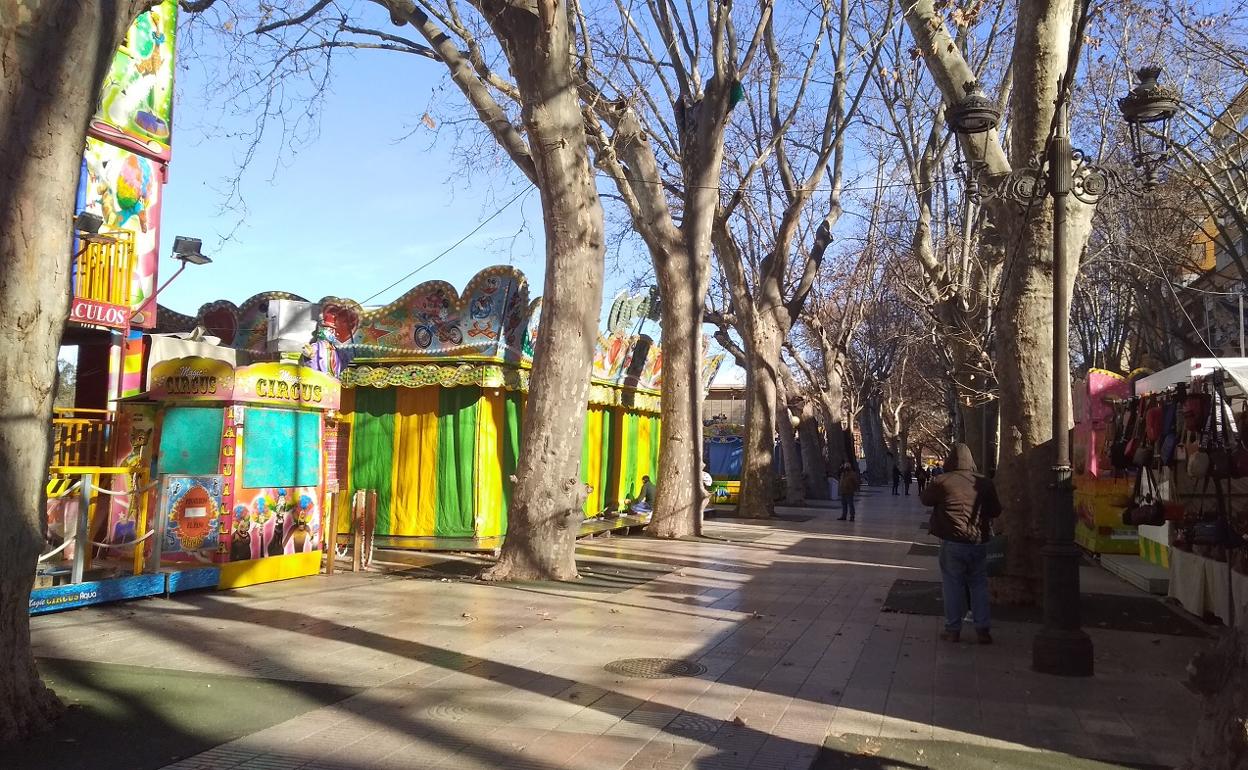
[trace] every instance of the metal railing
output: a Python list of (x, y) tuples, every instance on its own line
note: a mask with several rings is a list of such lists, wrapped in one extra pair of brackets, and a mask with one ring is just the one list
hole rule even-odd
[(75, 259), (73, 278), (73, 292), (75, 297), (128, 308), (132, 303), (132, 289), (135, 254), (135, 233), (128, 230), (118, 230), (103, 233), (89, 240), (80, 241), (79, 249)]
[(51, 467), (58, 468), (108, 467), (114, 464), (110, 451), (110, 440), (116, 414), (103, 409), (58, 408), (53, 410)]

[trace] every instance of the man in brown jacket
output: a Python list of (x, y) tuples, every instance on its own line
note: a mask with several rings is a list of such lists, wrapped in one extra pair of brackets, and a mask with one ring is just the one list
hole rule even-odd
[(970, 606), (979, 644), (991, 644), (987, 568), (987, 543), (991, 537), (990, 521), (1001, 514), (1001, 505), (992, 481), (977, 473), (972, 454), (965, 444), (957, 443), (944, 465), (945, 473), (933, 478), (920, 495), (921, 503), (933, 507), (930, 522), (930, 533), (942, 540), (939, 557), (946, 624), (941, 639), (958, 642), (969, 591)]

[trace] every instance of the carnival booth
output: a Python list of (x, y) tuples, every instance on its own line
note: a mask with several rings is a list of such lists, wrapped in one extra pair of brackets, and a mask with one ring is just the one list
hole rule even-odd
[[(496, 549), (504, 536), (513, 477), (521, 452), (521, 427), (532, 353), (540, 318), (540, 301), (530, 302), (524, 276), (510, 267), (486, 269), (471, 280), (462, 294), (440, 280), (421, 284), (390, 305), (370, 311), (344, 306), (341, 312), (360, 320), (342, 336), (351, 341), (342, 345), (353, 364), (343, 373), (347, 392), (343, 413), (351, 431), (348, 470), (351, 488), (377, 491), (376, 542), (394, 547)], [(620, 511), (639, 492), (641, 475), (650, 475), (657, 463), (659, 350), (646, 337), (615, 333), (600, 336), (595, 354), (580, 466), (587, 489), (586, 518)], [(342, 532), (350, 525), (344, 516)]]
[(149, 559), (172, 572), (186, 571), (179, 581), (170, 578), (170, 591), (207, 585), (229, 588), (318, 573), (321, 561), (323, 516), (327, 491), (326, 448), (335, 445), (333, 418), (341, 403), (340, 383), (332, 375), (292, 362), (265, 362), (233, 367), (219, 360), (186, 356), (154, 365), (147, 393), (141, 397), (153, 411), (155, 429), (156, 535)]
[(1076, 542), (1091, 554), (1134, 554), (1137, 550), (1137, 528), (1124, 524), (1122, 514), (1128, 505), (1133, 486), (1133, 476), (1124, 469), (1116, 468), (1109, 452), (1110, 445), (1107, 438), (1114, 423), (1114, 402), (1126, 399), (1132, 394), (1129, 378), (1107, 371), (1094, 369), (1074, 384), (1073, 399), (1075, 422), (1073, 448), (1073, 466), (1077, 520), (1075, 534)]
[[(335, 446), (327, 452), (327, 471), (341, 479), (339, 534), (348, 533), (353, 522), (344, 510), (354, 492), (365, 489), (377, 493), (375, 539), (382, 546), (418, 548), (494, 549), (505, 534), (513, 476), (522, 452), (521, 427), (533, 352), (540, 325), (540, 300), (530, 300), (526, 278), (515, 268), (500, 266), (483, 270), (460, 292), (444, 281), (423, 282), (384, 307), (366, 308), (351, 300), (331, 296), (312, 304), (295, 295), (273, 292), (257, 295), (238, 306), (224, 300), (203, 306), (195, 317), (164, 314), (162, 330), (184, 332), (199, 326), (240, 352), (261, 352), (276, 332), (274, 306), (310, 306), (322, 321), (322, 338), (315, 343), (341, 367), (342, 401)], [(644, 313), (636, 301), (623, 313), (618, 297), (610, 330), (599, 336), (594, 359), (580, 474), (589, 491), (584, 513), (592, 520), (624, 509), (640, 491), (642, 475), (653, 475), (659, 450), (659, 392), (662, 360), (660, 350), (646, 335), (625, 331)], [(704, 367), (715, 367), (723, 357), (710, 357)]]
[(327, 492), (336, 490), (336, 482), (323, 458), (335, 454), (340, 385), (334, 376), (291, 362), (269, 362), (235, 366), (220, 358), (184, 357), (159, 362), (151, 369), (148, 392), (122, 401), (111, 421), (112, 436), (75, 436), (72, 442), (58, 434), (54, 444), (108, 444), (98, 451), (113, 457), (111, 466), (54, 465), (48, 488), (49, 533), (62, 544), (42, 562), (29, 607), (33, 613), (200, 588), (230, 588), (317, 573), (320, 569), (323, 517)]
[(1117, 427), (1113, 449), (1120, 464), (1129, 463), (1140, 470), (1124, 522), (1139, 527), (1140, 556), (1169, 569), (1169, 594), (1195, 615), (1215, 617), (1228, 624), (1248, 626), (1248, 460), (1248, 359), (1192, 359), (1135, 381), (1135, 398), (1117, 405)]

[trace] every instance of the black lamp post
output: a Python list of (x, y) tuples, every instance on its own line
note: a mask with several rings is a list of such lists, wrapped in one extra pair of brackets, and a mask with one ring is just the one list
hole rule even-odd
[[(1134, 164), (1141, 176), (1133, 180), (1089, 163), (1086, 154), (1072, 147), (1068, 131), (1069, 114), (1065, 98), (1059, 98), (1057, 123), (1040, 169), (1021, 169), (988, 180), (986, 197), (1004, 198), (1027, 207), (1051, 195), (1053, 200), (1052, 399), (1052, 428), (1054, 449), (1052, 509), (1047, 528), (1047, 540), (1041, 552), (1044, 562), (1043, 626), (1033, 639), (1033, 667), (1037, 672), (1067, 676), (1092, 676), (1093, 650), (1091, 639), (1081, 628), (1080, 609), (1079, 550), (1074, 541), (1075, 517), (1070, 451), (1071, 394), (1069, 368), (1069, 322), (1067, 252), (1067, 210), (1070, 196), (1092, 205), (1106, 195), (1124, 192), (1140, 195), (1156, 186), (1161, 168), (1168, 159), (1166, 149), (1168, 121), (1178, 110), (1178, 95), (1157, 83), (1161, 68), (1147, 67), (1136, 73), (1140, 83), (1118, 102), (1130, 130)], [(986, 134), (998, 126), (1001, 114), (973, 82), (965, 85), (967, 96), (948, 110), (948, 123), (954, 132), (970, 136)], [(977, 164), (971, 161), (968, 172), (968, 196), (980, 196)]]

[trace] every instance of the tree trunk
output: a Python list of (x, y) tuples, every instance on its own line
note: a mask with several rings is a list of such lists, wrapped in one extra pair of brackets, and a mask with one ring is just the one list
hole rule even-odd
[(535, 13), (501, 0), (484, 0), (481, 8), (505, 48), (523, 103), (522, 117), (533, 155), (546, 235), (546, 260), (541, 329), (535, 352), (522, 428), (525, 450), (519, 461), (509, 517), (509, 531), (496, 564), (481, 574), (487, 580), (576, 579), (575, 548), (586, 492), (578, 473), (589, 390), (589, 377), (602, 298), (604, 242), (603, 214), (591, 166), (580, 104), (573, 75), (567, 6), (556, 0), (538, 3)]
[(58, 698), (39, 680), (30, 647), (28, 606), (38, 557), (44, 545), (44, 500), (49, 450), (49, 428), (58, 350), (68, 307), (72, 219), (88, 120), (98, 104), (98, 91), (116, 50), (130, 24), (150, 2), (81, 3), (68, 0), (26, 0), (15, 6), (7, 2), (0, 17), (0, 194), (0, 325), (0, 381), (5, 384), (5, 397), (0, 400), (0, 662), (0, 741), (21, 737), (46, 727), (62, 708)]
[(975, 406), (969, 405), (964, 401), (960, 401), (957, 408), (958, 441), (965, 444), (971, 451), (977, 468), (982, 472), (986, 468), (987, 436), (984, 424), (986, 405)]
[(824, 414), (825, 428), (827, 443), (827, 470), (833, 474), (837, 474), (841, 466), (846, 462), (853, 462), (854, 458), (849, 457), (846, 451), (846, 433), (849, 429), (844, 420), (844, 396), (843, 383), (838, 372), (831, 370), (828, 374), (828, 380), (824, 388), (818, 392), (819, 402)]
[(686, 250), (655, 260), (663, 306), (661, 321), (663, 348), (663, 377), (661, 385), (660, 451), (657, 475), (658, 482), (654, 513), (646, 532), (654, 537), (674, 538), (700, 534), (701, 516), (705, 494), (701, 484), (702, 462), (701, 382), (703, 297), (690, 282), (691, 271), (696, 267)]
[[(1000, 449), (996, 484), (1005, 511), (1000, 523), (1009, 540), (1005, 575), (995, 580), (994, 591), (1001, 602), (1034, 603), (1041, 590), (1041, 547), (1044, 541), (1044, 518), (1052, 508), (1053, 453), (1052, 434), (1052, 208), (1047, 204), (1026, 223), (1016, 214), (996, 218), (1006, 242), (1019, 244), (1007, 257), (1015, 263), (1006, 269), (1007, 280), (1001, 295), (997, 341), (997, 370), (1000, 393)], [(1079, 256), (1090, 231), (1092, 208), (1071, 202), (1068, 222), (1072, 258), (1068, 258), (1071, 287)]]
[(1226, 630), (1214, 650), (1198, 653), (1188, 666), (1190, 686), (1205, 697), (1202, 717), (1194, 734), (1187, 762), (1182, 766), (1183, 770), (1245, 770), (1248, 766), (1248, 635), (1241, 629)]
[(779, 437), (784, 469), (785, 489), (784, 504), (793, 506), (805, 504), (805, 486), (803, 482), (805, 475), (803, 459), (799, 451), (795, 430), (792, 424), (792, 414), (787, 405), (789, 393), (782, 379), (777, 381), (777, 394), (775, 404), (775, 425)]
[(746, 422), (744, 429), (742, 473), (737, 515), (750, 518), (765, 518), (772, 515), (775, 496), (775, 482), (774, 461), (776, 430), (777, 369), (780, 364), (781, 337), (765, 313), (758, 313), (751, 327), (753, 334), (747, 341), (747, 359), (745, 397), (746, 401)]
[(891, 470), (888, 466), (887, 449), (885, 441), (879, 397), (871, 396), (866, 399), (858, 416), (863, 447), (863, 453), (866, 460), (866, 478), (873, 484), (891, 484)]
[(823, 500), (829, 499), (828, 473), (824, 458), (824, 447), (816, 418), (814, 406), (810, 398), (803, 400), (800, 413), (799, 436), (801, 444), (800, 449), (805, 478), (805, 492), (808, 499)]

